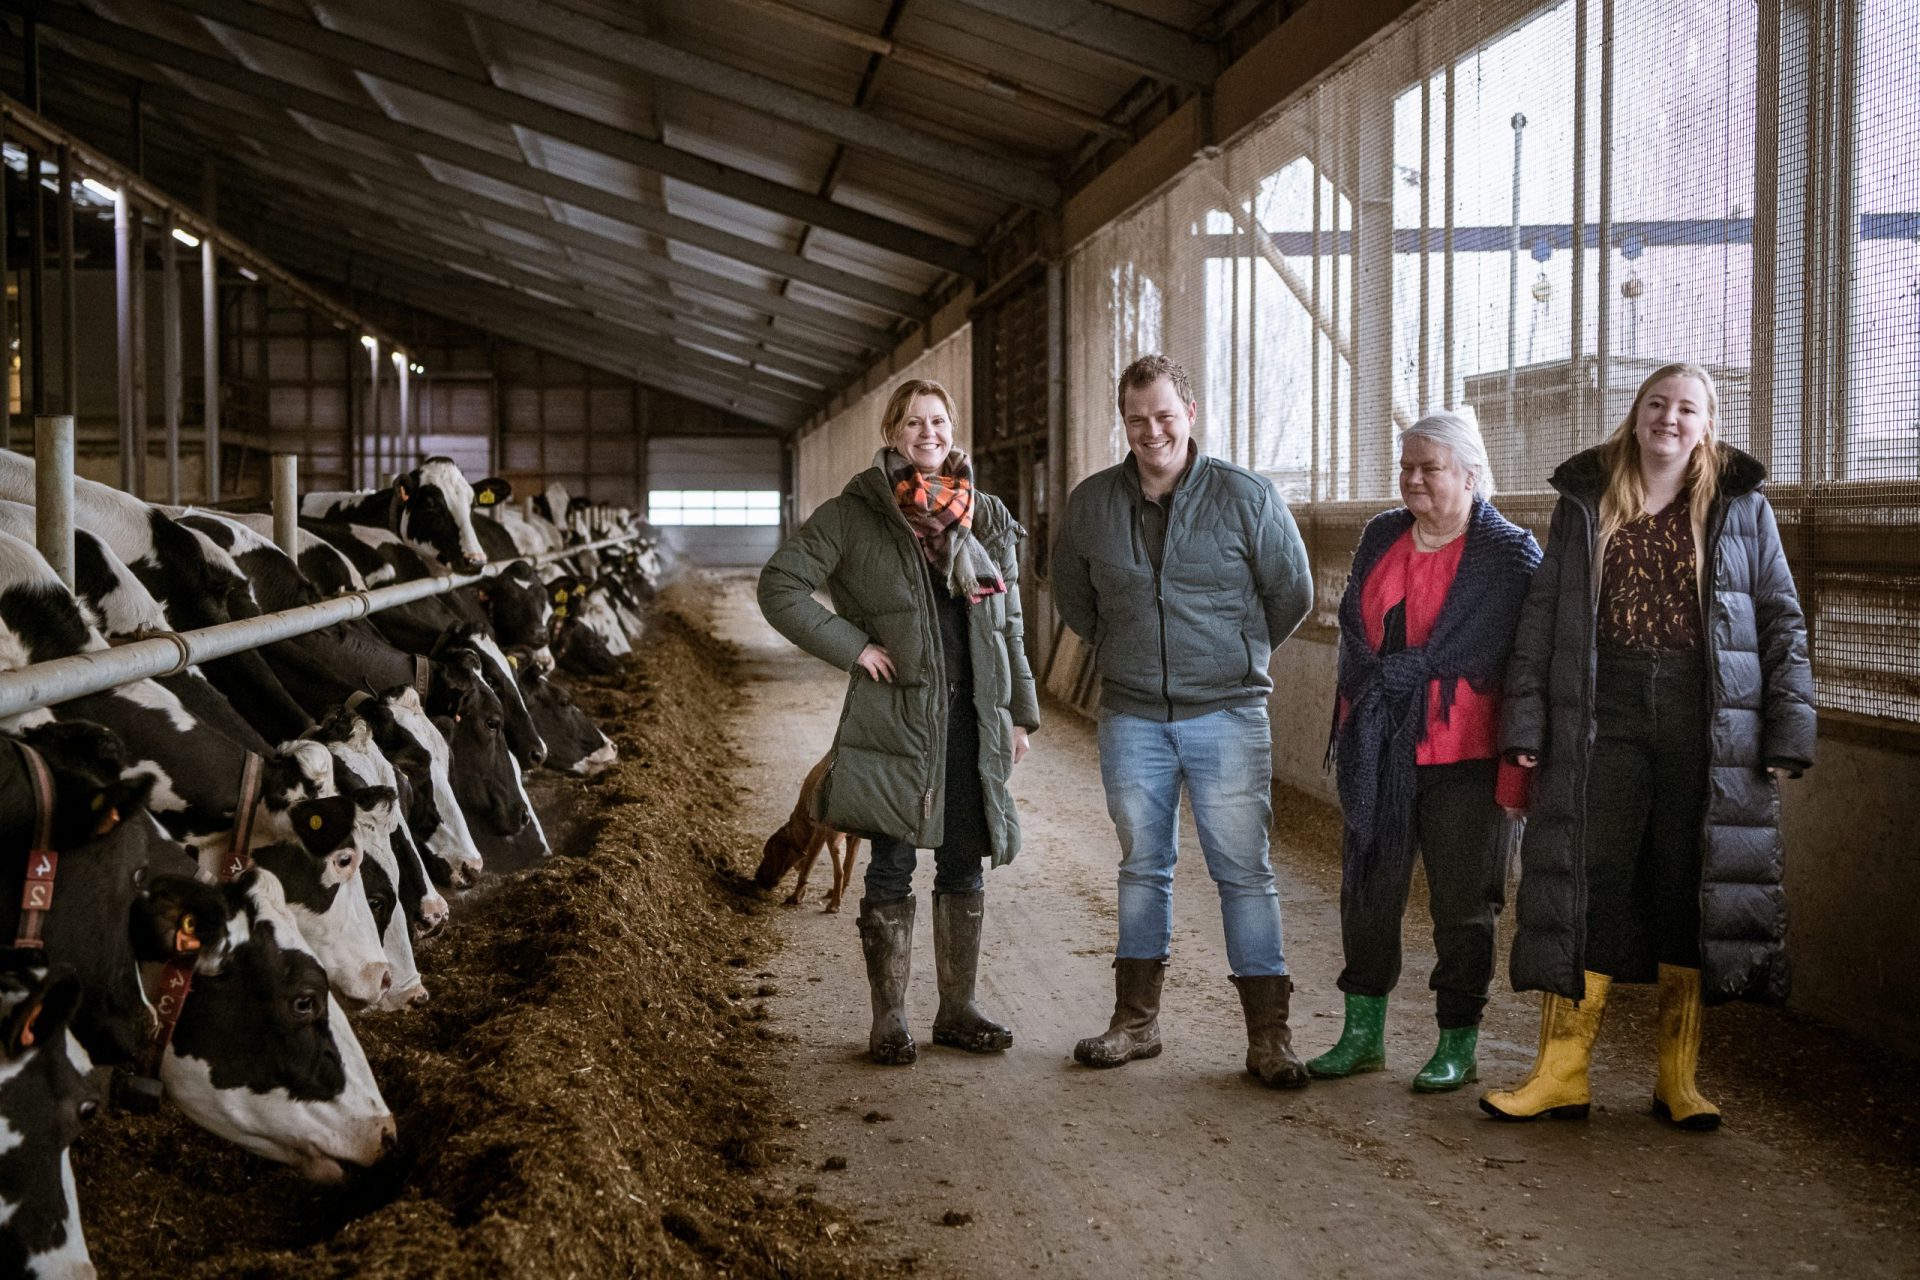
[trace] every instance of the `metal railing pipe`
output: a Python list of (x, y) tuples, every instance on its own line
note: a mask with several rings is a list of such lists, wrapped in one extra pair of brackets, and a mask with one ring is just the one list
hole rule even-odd
[(35, 417), (36, 547), (70, 591), (74, 588), (75, 543), (73, 526), (74, 494), (75, 418), (71, 413)]
[(529, 556), (517, 556), (490, 563), (477, 573), (420, 579), (352, 593), (292, 609), (186, 632), (160, 634), (112, 647), (72, 655), (0, 673), (0, 719), (99, 692), (139, 680), (176, 674), (185, 668), (283, 640), (291, 639), (401, 605), (455, 590), (495, 575), (505, 566), (525, 559), (537, 565), (632, 540), (632, 535), (605, 539)]

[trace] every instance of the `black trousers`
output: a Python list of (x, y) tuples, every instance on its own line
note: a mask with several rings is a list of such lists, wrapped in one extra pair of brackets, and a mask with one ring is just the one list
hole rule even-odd
[[(1495, 800), (1496, 761), (1485, 760), (1419, 767), (1414, 834), (1428, 877), (1430, 911), (1437, 961), (1428, 984), (1436, 993), (1437, 1021), (1442, 1028), (1478, 1026), (1494, 970), (1497, 920), (1504, 903), (1506, 861), (1501, 810)], [(1411, 872), (1395, 893), (1375, 892), (1363, 907), (1343, 881), (1341, 915), (1345, 967), (1336, 985), (1345, 993), (1384, 997), (1396, 987), (1402, 965), (1401, 926), (1411, 885)]]
[[(946, 750), (943, 845), (935, 849), (935, 894), (974, 893), (984, 888), (981, 860), (991, 852), (991, 838), (984, 811), (984, 794), (979, 771), (979, 732), (970, 683), (950, 686)], [(918, 850), (906, 841), (882, 836), (871, 839), (871, 853), (865, 879), (866, 898), (879, 905), (911, 897), (911, 882)]]
[(1587, 907), (1584, 968), (1627, 982), (1653, 981), (1659, 963), (1699, 967), (1700, 895), (1705, 810), (1710, 766), (1705, 658), (1698, 652), (1650, 651), (1603, 651), (1598, 660), (1595, 691), (1596, 737), (1591, 758), (1584, 815)]

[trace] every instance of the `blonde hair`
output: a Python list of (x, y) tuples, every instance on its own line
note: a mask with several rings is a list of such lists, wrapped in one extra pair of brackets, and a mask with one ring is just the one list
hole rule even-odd
[(913, 400), (921, 396), (936, 396), (945, 406), (951, 424), (956, 431), (958, 427), (958, 411), (953, 397), (941, 383), (929, 380), (907, 380), (896, 387), (890, 396), (882, 415), (880, 426), (883, 445), (891, 447), (898, 429), (908, 412)]
[(1640, 448), (1635, 429), (1640, 408), (1650, 389), (1664, 378), (1679, 376), (1697, 380), (1705, 391), (1707, 426), (1688, 463), (1685, 483), (1690, 495), (1690, 518), (1696, 528), (1702, 528), (1717, 496), (1719, 475), (1724, 458), (1724, 448), (1717, 439), (1717, 389), (1706, 369), (1694, 363), (1676, 362), (1659, 367), (1643, 381), (1623, 422), (1598, 449), (1608, 477), (1600, 505), (1599, 539), (1603, 545), (1621, 526), (1643, 513), (1647, 491), (1641, 468)]

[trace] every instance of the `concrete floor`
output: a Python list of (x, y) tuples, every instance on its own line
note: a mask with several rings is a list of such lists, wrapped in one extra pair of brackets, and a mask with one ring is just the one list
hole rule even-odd
[[(1614, 1001), (1596, 1058), (1591, 1119), (1502, 1126), (1481, 1115), (1476, 1090), (1416, 1097), (1406, 1083), (1432, 1048), (1431, 1006), (1423, 978), (1432, 961), (1423, 907), (1408, 913), (1406, 975), (1389, 1017), (1389, 1070), (1296, 1092), (1265, 1092), (1243, 1075), (1240, 1007), (1228, 982), (1216, 900), (1188, 826), (1176, 888), (1175, 934), (1162, 1022), (1167, 1048), (1161, 1058), (1098, 1074), (1071, 1063), (1073, 1040), (1103, 1029), (1111, 1006), (1115, 842), (1102, 797), (1091, 725), (1056, 707), (1017, 774), (1026, 849), (1011, 867), (991, 873), (980, 1003), (1015, 1027), (1017, 1043), (1005, 1056), (976, 1058), (925, 1044), (935, 1001), (930, 928), (923, 900), (910, 1007), (922, 1054), (912, 1068), (875, 1068), (863, 1060), (868, 1000), (855, 927), (858, 881), (839, 915), (820, 911), (829, 874), (817, 867), (806, 903), (780, 915), (784, 948), (772, 966), (774, 1028), (793, 1035), (784, 1087), (801, 1125), (790, 1136), (799, 1154), (773, 1175), (791, 1192), (807, 1189), (863, 1226), (863, 1249), (928, 1274), (1438, 1276), (1470, 1273), (1608, 1276), (1920, 1276), (1920, 1070), (1782, 1012), (1747, 1007), (1710, 1011), (1701, 1086), (1728, 1114), (1718, 1134), (1682, 1134), (1651, 1117), (1653, 991), (1627, 988)], [(759, 619), (749, 577), (717, 578), (712, 624), (744, 650), (752, 716), (730, 726), (743, 755), (741, 824), (761, 835), (785, 820), (802, 774), (830, 743), (846, 678), (788, 646)], [(1299, 1048), (1310, 1056), (1339, 1034), (1338, 869), (1331, 814), (1302, 797), (1282, 796), (1276, 835)], [(1479, 1054), (1485, 1084), (1513, 1083), (1528, 1069), (1536, 1041), (1538, 999), (1505, 989), (1504, 954)]]

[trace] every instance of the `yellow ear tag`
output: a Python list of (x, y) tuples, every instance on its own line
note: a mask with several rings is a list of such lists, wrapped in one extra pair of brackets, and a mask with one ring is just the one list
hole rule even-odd
[(568, 615), (568, 609), (564, 606), (559, 606), (554, 611), (555, 617), (565, 619)]
[(496, 500), (494, 492), (489, 489), (483, 491), (476, 496), (476, 501), (482, 505), (492, 505)]
[(105, 801), (105, 797), (104, 792), (94, 794), (90, 804), (92, 811), (98, 812), (104, 807)]
[(323, 827), (323, 818), (316, 814), (309, 817), (308, 824), (311, 830), (318, 831)]
[(554, 594), (553, 599), (556, 604), (564, 604), (568, 598), (568, 593), (565, 589), (561, 589)]
[(513, 655), (508, 655), (507, 659), (509, 663), (510, 667), (517, 670), (519, 665), (517, 656)]
[(578, 586), (573, 591), (573, 595), (576, 597), (584, 596), (587, 592), (587, 588), (584, 586)]

